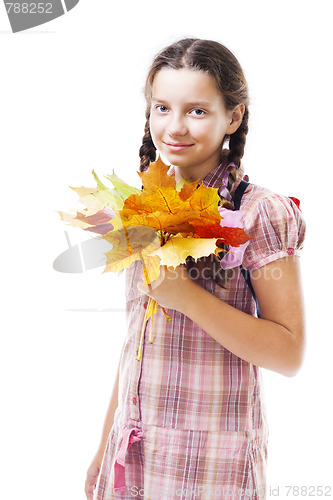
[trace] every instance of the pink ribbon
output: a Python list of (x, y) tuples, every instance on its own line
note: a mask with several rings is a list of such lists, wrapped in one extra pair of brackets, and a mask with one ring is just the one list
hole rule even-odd
[(143, 436), (143, 432), (139, 428), (135, 427), (130, 428), (126, 426), (123, 429), (123, 441), (115, 460), (114, 469), (114, 491), (126, 491), (125, 478), (125, 456), (128, 449), (133, 443), (141, 440)]
[[(247, 242), (237, 247), (229, 246), (229, 250), (227, 254), (221, 259), (220, 263), (221, 269), (228, 269), (240, 266), (243, 260), (245, 250), (250, 242), (250, 239)], [(242, 211), (238, 210), (235, 211), (227, 209), (224, 207), (219, 207), (218, 209), (220, 214), (223, 218), (220, 223), (221, 226), (226, 227), (230, 227), (234, 228), (239, 227), (244, 229), (244, 223), (243, 218), (245, 214)]]

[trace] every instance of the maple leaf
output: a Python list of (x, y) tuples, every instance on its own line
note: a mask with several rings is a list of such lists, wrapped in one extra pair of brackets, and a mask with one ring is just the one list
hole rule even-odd
[[(58, 212), (62, 220), (74, 227), (80, 227), (85, 230), (101, 234), (104, 234), (113, 229), (121, 229), (123, 226), (122, 221), (119, 215), (119, 210), (123, 209), (124, 199), (130, 195), (141, 192), (138, 189), (130, 186), (114, 174), (106, 177), (114, 184), (115, 188), (111, 189), (105, 186), (94, 171), (92, 171), (97, 185), (95, 188), (77, 187), (68, 186), (78, 194), (79, 200), (86, 208), (82, 211), (76, 211), (75, 213), (59, 211)], [(109, 222), (112, 218), (112, 224)]]
[(110, 175), (106, 176), (112, 183), (114, 186), (114, 191), (120, 196), (122, 200), (124, 200), (129, 196), (132, 194), (136, 194), (140, 193), (140, 190), (127, 184), (114, 173), (114, 172)]
[[(154, 192), (145, 192), (144, 189), (140, 195), (133, 195), (125, 200), (124, 207), (120, 213), (124, 226), (139, 225), (145, 225), (172, 234), (176, 234), (180, 231), (184, 232), (193, 231), (187, 220), (182, 210), (181, 204), (183, 203), (179, 196), (179, 194), (173, 187), (168, 187), (162, 188), (156, 185)], [(186, 210), (190, 211), (189, 205)]]
[(68, 186), (78, 194), (80, 202), (87, 207), (84, 211), (66, 212), (61, 211), (57, 211), (62, 221), (66, 222), (70, 225), (74, 227), (80, 227), (85, 229), (91, 226), (91, 225), (86, 218), (95, 214), (99, 211), (104, 209), (105, 203), (101, 200), (96, 197), (97, 190), (96, 188), (78, 187), (74, 187)]
[(251, 239), (242, 228), (236, 227), (232, 227), (218, 226), (214, 223), (210, 224), (209, 222), (203, 223), (200, 221), (196, 221), (195, 226), (195, 232), (198, 237), (203, 238), (217, 238), (219, 239), (218, 243), (222, 242), (227, 245), (237, 247), (245, 243)]
[(185, 238), (179, 235), (176, 235), (168, 240), (163, 246), (152, 252), (150, 252), (150, 255), (158, 255), (161, 260), (161, 264), (170, 267), (176, 267), (181, 264), (185, 264), (187, 256), (192, 256), (195, 260), (201, 257), (211, 255), (209, 254), (214, 254), (217, 249), (216, 245), (217, 239), (215, 238), (210, 239), (208, 238)]
[(83, 229), (100, 234), (105, 234), (115, 228), (109, 221), (116, 215), (114, 211), (107, 204), (104, 208), (91, 215), (87, 215), (82, 212), (78, 212), (75, 218), (76, 219), (90, 225)]
[(103, 273), (110, 271), (116, 272), (129, 267), (135, 260), (142, 260), (144, 271), (144, 286), (158, 278), (160, 273), (160, 258), (150, 254), (160, 247), (160, 239), (157, 235), (154, 229), (147, 227), (129, 227), (107, 233), (102, 238), (112, 244), (113, 248), (105, 254), (107, 258), (106, 266)]
[(175, 177), (167, 174), (169, 168), (159, 157), (156, 161), (151, 163), (146, 171), (142, 172), (137, 172), (141, 179), (144, 191), (154, 193), (157, 186), (164, 188), (170, 187), (174, 189), (176, 188), (176, 184)]
[(198, 181), (194, 181), (196, 182), (187, 183), (184, 183), (180, 191), (180, 198), (184, 201), (185, 201), (192, 196), (197, 189), (198, 187)]

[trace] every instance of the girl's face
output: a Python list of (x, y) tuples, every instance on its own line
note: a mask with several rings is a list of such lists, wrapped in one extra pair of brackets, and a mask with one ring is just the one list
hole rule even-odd
[(176, 180), (179, 180), (179, 174), (185, 178), (195, 180), (204, 177), (218, 165), (220, 161), (222, 144), (225, 135), (235, 132), (241, 123), (244, 111), (244, 105), (238, 105), (234, 110), (226, 111), (222, 95), (216, 85), (214, 78), (199, 71), (184, 69), (177, 70), (165, 68), (157, 73), (153, 81), (150, 123), (150, 130), (152, 139), (157, 150), (167, 159), (169, 163), (176, 166)]

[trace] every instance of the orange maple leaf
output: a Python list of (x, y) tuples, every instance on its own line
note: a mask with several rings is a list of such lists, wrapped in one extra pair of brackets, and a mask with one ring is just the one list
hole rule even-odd
[(142, 180), (143, 190), (148, 191), (154, 193), (156, 186), (162, 187), (164, 188), (169, 187), (176, 188), (176, 184), (175, 177), (167, 174), (169, 168), (159, 157), (158, 160), (154, 162), (150, 163), (149, 167), (146, 171), (142, 172), (138, 172), (138, 174)]

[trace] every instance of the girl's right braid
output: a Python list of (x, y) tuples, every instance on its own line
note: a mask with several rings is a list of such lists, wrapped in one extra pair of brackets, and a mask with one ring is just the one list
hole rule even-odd
[(149, 122), (150, 117), (149, 113), (146, 117), (145, 129), (145, 133), (142, 139), (142, 145), (139, 150), (140, 162), (140, 172), (144, 171), (149, 165), (149, 163), (155, 161), (156, 157), (156, 149), (154, 145), (150, 133)]

